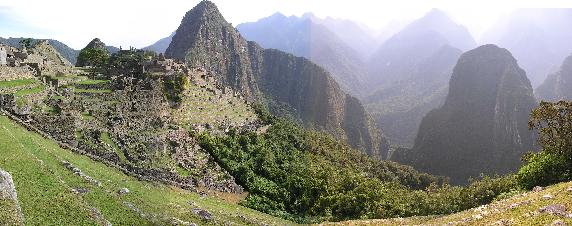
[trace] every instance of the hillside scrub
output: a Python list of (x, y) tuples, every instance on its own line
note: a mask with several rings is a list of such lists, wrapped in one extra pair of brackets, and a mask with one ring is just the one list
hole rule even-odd
[(514, 176), (481, 179), (475, 181), (466, 187), (451, 186), (443, 182), (443, 178), (439, 178), (418, 172), (411, 167), (373, 159), (358, 151), (351, 149), (348, 145), (322, 133), (301, 129), (298, 125), (263, 114), (259, 117), (268, 120), (271, 125), (264, 135), (251, 132), (239, 133), (232, 130), (224, 136), (214, 136), (205, 133), (198, 135), (200, 145), (210, 153), (222, 167), (226, 169), (242, 185), (249, 191), (249, 196), (240, 204), (251, 208), (277, 216), (303, 223), (357, 219), (402, 217), (426, 215), (449, 214), (482, 205), (490, 202), (499, 195), (516, 189), (517, 184)]

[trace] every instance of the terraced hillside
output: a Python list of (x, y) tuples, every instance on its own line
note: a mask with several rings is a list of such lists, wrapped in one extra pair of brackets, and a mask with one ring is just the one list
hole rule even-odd
[[(55, 142), (48, 140), (37, 134), (28, 131), (5, 116), (0, 116), (0, 167), (12, 175), (26, 225), (189, 225), (193, 223), (201, 225), (218, 225), (229, 223), (236, 225), (291, 225), (292, 223), (225, 201), (220, 197), (215, 197), (188, 191), (159, 183), (140, 181), (126, 175), (117, 169), (92, 160), (85, 156), (60, 148)], [(11, 219), (17, 218), (13, 212), (7, 211), (5, 203), (0, 200), (0, 226), (9, 223)], [(227, 200), (238, 200), (240, 195), (232, 197), (226, 194)]]
[(527, 193), (517, 194), (509, 198), (497, 201), (493, 203), (450, 215), (421, 217), (399, 218), (376, 220), (350, 221), (334, 223), (325, 223), (321, 225), (568, 225), (572, 224), (572, 182), (566, 182), (544, 188), (540, 187), (536, 187), (533, 191)]

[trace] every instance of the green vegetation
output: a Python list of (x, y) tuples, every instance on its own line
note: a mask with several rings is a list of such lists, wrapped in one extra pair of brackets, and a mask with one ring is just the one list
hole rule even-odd
[(33, 42), (34, 40), (30, 38), (27, 38), (20, 40), (19, 43), (20, 44), (22, 48), (31, 48), (33, 44)]
[(530, 128), (538, 130), (539, 134), (539, 142), (543, 150), (539, 153), (530, 153), (524, 159), (527, 164), (520, 169), (518, 173), (519, 182), (525, 188), (531, 188), (535, 186), (544, 186), (560, 182), (572, 180), (572, 102), (561, 101), (557, 103), (542, 102), (539, 107), (533, 110), (529, 124)]
[[(375, 220), (356, 220), (344, 222), (332, 223), (325, 223), (321, 225), (397, 225), (472, 225), (477, 226), (488, 225), (568, 225), (572, 224), (572, 218), (565, 217), (556, 213), (552, 214), (546, 211), (540, 210), (550, 205), (554, 206), (561, 205), (569, 212), (572, 208), (572, 193), (567, 189), (572, 188), (572, 182), (567, 182), (548, 187), (541, 191), (517, 194), (508, 198), (496, 201), (490, 204), (453, 214), (447, 215), (428, 216), (404, 218), (381, 219)], [(563, 223), (554, 223), (558, 221)]]
[(372, 159), (329, 136), (317, 132), (304, 130), (289, 122), (274, 119), (267, 114), (259, 114), (260, 119), (270, 120), (272, 126), (263, 134), (258, 136), (255, 132), (239, 133), (231, 130), (224, 138), (203, 134), (199, 136), (199, 144), (214, 156), (221, 166), (234, 176), (237, 181), (249, 191), (249, 195), (241, 204), (274, 215), (304, 223), (331, 220), (401, 217), (424, 215), (447, 214), (463, 210), (491, 202), (497, 195), (512, 191), (517, 185), (515, 177), (487, 178), (473, 182), (469, 187), (459, 187), (440, 184), (439, 178), (417, 172), (410, 167)]
[(75, 84), (84, 85), (95, 85), (109, 83), (109, 80), (100, 80), (86, 79), (88, 80), (84, 80), (76, 82)]
[(106, 49), (92, 48), (86, 48), (82, 50), (81, 50), (77, 59), (77, 65), (80, 66), (84, 66), (101, 67), (105, 65), (108, 61), (109, 59), (109, 54), (107, 50)]
[(79, 93), (111, 93), (112, 91), (113, 90), (105, 89), (80, 89), (76, 88), (75, 87), (74, 92)]
[(189, 86), (189, 82), (185, 75), (183, 74), (178, 74), (171, 76), (167, 77), (163, 80), (164, 92), (165, 95), (168, 100), (178, 105), (182, 102), (183, 98), (183, 93), (185, 89)]
[[(94, 161), (85, 156), (73, 153), (68, 150), (61, 149), (55, 142), (47, 140), (17, 125), (6, 117), (0, 116), (0, 167), (12, 174), (18, 194), (19, 201), (24, 214), (27, 225), (87, 225), (104, 224), (105, 220), (115, 225), (170, 225), (175, 219), (205, 225), (217, 225), (229, 222), (238, 225), (257, 225), (261, 224), (278, 225), (291, 225), (292, 223), (214, 198), (208, 197), (201, 198), (198, 194), (173, 187), (150, 182), (139, 181), (122, 173), (116, 169)], [(100, 184), (88, 181), (64, 167), (63, 161), (69, 162)], [(193, 208), (199, 208), (213, 214), (213, 220), (205, 220), (193, 212)], [(9, 215), (0, 207), (0, 219), (9, 219)], [(117, 192), (122, 188), (128, 188), (130, 192), (121, 196)]]
[(34, 94), (39, 93), (45, 90), (46, 86), (44, 85), (37, 85), (37, 86), (27, 89), (18, 90), (18, 91), (13, 94), (17, 97), (22, 97), (27, 95), (31, 95)]
[(8, 88), (22, 86), (34, 84), (38, 82), (37, 80), (31, 79), (23, 79), (21, 80), (16, 80), (4, 81), (0, 81), (0, 88)]

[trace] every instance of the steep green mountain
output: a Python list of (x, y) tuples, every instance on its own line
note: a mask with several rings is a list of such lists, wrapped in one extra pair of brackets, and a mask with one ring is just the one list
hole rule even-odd
[(396, 153), (395, 160), (410, 164), (420, 170), (438, 175), (442, 175), (450, 177), (453, 183), (465, 183), (469, 177), (477, 177), (482, 173), (487, 174), (506, 173), (515, 170), (520, 164), (520, 159), (524, 153), (533, 149), (533, 132), (528, 130), (528, 120), (530, 112), (537, 104), (532, 92), (531, 85), (524, 72), (518, 65), (516, 61), (508, 51), (493, 45), (486, 45), (464, 53), (460, 58), (454, 69), (449, 88), (449, 92), (444, 105), (440, 108), (433, 110), (423, 118), (413, 149), (408, 152)]
[(239, 91), (251, 101), (264, 102), (274, 114), (287, 115), (295, 119), (301, 120), (305, 126), (327, 131), (337, 137), (348, 141), (352, 146), (363, 150), (373, 156), (382, 158), (387, 148), (387, 144), (359, 101), (343, 91), (329, 73), (317, 65), (304, 58), (298, 57), (276, 50), (262, 48), (254, 42), (247, 42), (224, 18), (213, 3), (208, 1), (203, 1), (185, 15), (165, 55), (172, 58), (183, 60), (191, 67), (202, 67), (214, 71), (218, 81), (224, 85)]
[(526, 72), (534, 88), (538, 87), (545, 79), (547, 75), (551, 74), (558, 71), (559, 65), (572, 51), (572, 43), (569, 41), (572, 37), (572, 9), (564, 8), (559, 9), (519, 9), (502, 18), (493, 25), (485, 34), (482, 41), (484, 43), (493, 43), (508, 49), (515, 57)]
[(358, 53), (325, 26), (314, 22), (318, 20), (309, 14), (299, 18), (294, 16), (286, 17), (279, 12), (269, 17), (264, 18), (256, 22), (239, 24), (237, 28), (242, 35), (248, 40), (257, 42), (264, 48), (271, 48), (276, 49), (309, 59), (328, 71), (332, 76), (345, 91), (355, 96), (359, 97), (364, 95), (366, 90), (367, 84), (363, 80), (366, 76), (365, 63)]
[[(50, 39), (33, 39), (33, 44), (37, 43), (39, 41), (43, 40), (47, 40), (49, 44), (55, 48), (60, 54), (68, 60), (71, 64), (75, 65), (78, 54), (79, 56), (79, 51), (75, 50), (60, 42), (56, 40)], [(0, 43), (4, 43), (10, 46), (18, 48), (20, 47), (20, 41), (24, 39), (25, 38), (7, 38), (9, 39), (0, 38)]]
[(548, 76), (542, 85), (539, 86), (536, 91), (536, 95), (540, 100), (551, 101), (555, 102), (561, 100), (572, 100), (572, 56), (568, 56), (564, 61), (559, 71)]
[(163, 53), (163, 55), (171, 42), (173, 37), (175, 34), (175, 32), (173, 32), (170, 36), (163, 38), (159, 40), (153, 44), (149, 46), (143, 48), (143, 50), (147, 50), (156, 52), (157, 53)]

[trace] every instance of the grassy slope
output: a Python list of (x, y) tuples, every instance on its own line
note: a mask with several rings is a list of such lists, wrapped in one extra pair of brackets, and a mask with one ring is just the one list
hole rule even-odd
[[(102, 224), (108, 221), (115, 225), (161, 225), (170, 224), (175, 218), (188, 222), (193, 222), (201, 225), (222, 224), (229, 221), (239, 225), (250, 224), (290, 225), (292, 223), (252, 210), (211, 197), (202, 197), (195, 193), (156, 183), (139, 181), (122, 173), (118, 170), (92, 160), (84, 156), (59, 148), (57, 144), (25, 129), (4, 116), (0, 116), (0, 167), (12, 174), (17, 191), (19, 200), (27, 225), (89, 225)], [(62, 164), (64, 160), (71, 163), (87, 175), (102, 183), (100, 187), (66, 169)], [(203, 220), (191, 211), (193, 207), (208, 210), (214, 216), (212, 221)], [(86, 188), (90, 191), (81, 195), (70, 191), (75, 188)], [(122, 188), (128, 188), (130, 193), (118, 196), (117, 191)], [(1, 219), (10, 217), (1, 215), (6, 213), (0, 212)]]
[[(558, 204), (566, 206), (568, 214), (572, 213), (572, 191), (567, 190), (572, 187), (572, 182), (567, 182), (554, 185), (537, 192), (530, 192), (516, 195), (510, 198), (494, 202), (493, 203), (451, 215), (424, 217), (400, 218), (377, 220), (363, 220), (340, 222), (331, 224), (346, 225), (444, 225), (449, 224), (456, 225), (549, 225), (557, 220), (560, 220), (568, 225), (572, 224), (572, 218), (565, 217), (542, 212), (540, 209), (548, 205)], [(547, 199), (543, 197), (548, 194), (553, 198)]]

